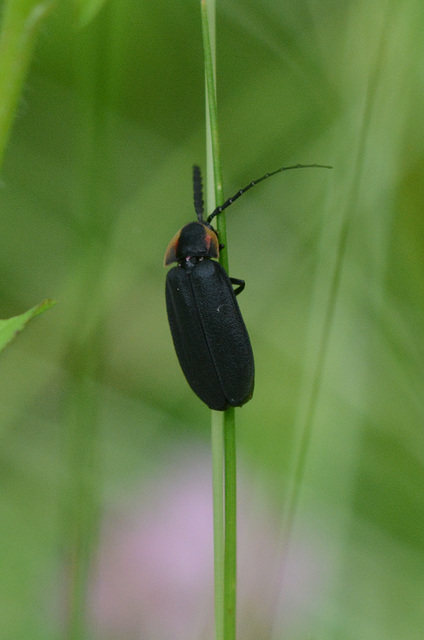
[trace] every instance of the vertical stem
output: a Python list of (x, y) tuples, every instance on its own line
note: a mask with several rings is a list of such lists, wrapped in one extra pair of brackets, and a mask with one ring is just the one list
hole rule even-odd
[[(235, 412), (233, 407), (224, 412), (212, 412), (212, 440), (214, 507), (214, 550), (215, 572), (215, 640), (235, 640), (236, 636), (236, 457), (235, 434)], [(215, 202), (208, 201), (208, 210), (214, 209), (216, 205), (223, 203), (223, 186), (219, 147), (218, 125), (215, 80), (216, 80), (214, 56), (211, 45), (215, 43), (215, 9), (214, 0), (201, 0), (202, 32), (205, 64), (208, 162), (207, 180), (210, 186), (210, 178), (213, 174)], [(220, 263), (228, 272), (228, 259), (225, 222), (225, 217), (221, 213), (217, 220), (220, 242), (226, 246), (220, 253)], [(210, 24), (214, 26), (211, 34)]]
[(224, 560), (225, 547), (224, 538), (224, 439), (224, 434), (223, 413), (216, 411), (212, 411), (211, 419), (212, 449), (213, 505), (213, 524), (214, 546), (214, 601), (215, 623), (215, 636), (216, 640), (224, 640), (224, 590), (225, 578), (224, 573), (225, 569)]
[(236, 521), (236, 449), (235, 418), (235, 412), (234, 407), (230, 407), (225, 413), (226, 420), (225, 425), (225, 535), (224, 584), (224, 640), (236, 638), (236, 544), (236, 536), (237, 532)]
[[(208, 208), (213, 209), (224, 201), (223, 192), (223, 185), (219, 143), (219, 136), (216, 95), (215, 78), (215, 64), (212, 53), (211, 46), (211, 41), (215, 42), (215, 38), (210, 36), (209, 21), (209, 15), (214, 9), (214, 0), (201, 0), (202, 29), (206, 86), (206, 110), (208, 117), (206, 125), (210, 142), (210, 151), (212, 158), (208, 154), (207, 163), (208, 167), (207, 176), (209, 183), (209, 176), (213, 173), (213, 177), (215, 197), (215, 202), (208, 202)], [(228, 257), (226, 237), (225, 215), (220, 214), (217, 218), (217, 226), (221, 244), (226, 245), (220, 253), (220, 262), (224, 268), (228, 271)], [(212, 166), (212, 171), (208, 168)]]

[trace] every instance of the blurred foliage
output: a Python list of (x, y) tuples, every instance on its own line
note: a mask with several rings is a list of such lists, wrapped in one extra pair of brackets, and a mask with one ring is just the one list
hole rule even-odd
[[(331, 324), (295, 526), (305, 528), (326, 547), (326, 582), (284, 637), (386, 640), (421, 638), (424, 623), (423, 376), (424, 344), (424, 225), (423, 220), (424, 114), (424, 8), (419, 0), (331, 1), (230, 0), (218, 4), (217, 27), (218, 100), (225, 193), (229, 196), (252, 179), (284, 164), (317, 162), (334, 165), (333, 171), (289, 172), (252, 190), (228, 211), (227, 226), (231, 274), (248, 282), (240, 303), (252, 340), (258, 370), (254, 399), (237, 413), (240, 456), (254, 481), (266, 491), (277, 515), (283, 512), (301, 428), (305, 421), (342, 230), (347, 230), (333, 319)], [(172, 345), (165, 312), (163, 254), (171, 236), (192, 217), (191, 165), (204, 162), (204, 89), (199, 8), (195, 1), (146, 3), (135, 0), (110, 0), (103, 2), (57, 3), (42, 27), (6, 154), (1, 187), (2, 232), (0, 238), (0, 317), (16, 315), (47, 296), (60, 301), (54, 312), (35, 323), (1, 356), (1, 460), (0, 539), (2, 575), (0, 590), (1, 638), (38, 640), (58, 637), (58, 607), (51, 595), (60, 579), (64, 551), (72, 528), (73, 503), (89, 494), (89, 513), (117, 505), (158, 471), (174, 445), (209, 439), (209, 412), (191, 392), (182, 375)], [(96, 547), (95, 521), (87, 554)], [(282, 640), (276, 616), (272, 640)]]

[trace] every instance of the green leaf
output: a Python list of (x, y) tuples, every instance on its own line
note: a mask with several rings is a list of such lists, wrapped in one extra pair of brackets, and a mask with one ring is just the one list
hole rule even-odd
[(19, 332), (21, 332), (29, 321), (36, 316), (42, 313), (56, 304), (56, 301), (47, 299), (20, 315), (4, 320), (0, 320), (0, 350), (3, 350), (13, 339)]
[(77, 9), (79, 26), (82, 28), (88, 25), (95, 17), (102, 7), (106, 0), (75, 0), (75, 4)]
[(0, 166), (2, 160), (23, 86), (31, 59), (37, 36), (44, 19), (52, 9), (57, 0), (9, 0), (2, 5), (0, 32)]

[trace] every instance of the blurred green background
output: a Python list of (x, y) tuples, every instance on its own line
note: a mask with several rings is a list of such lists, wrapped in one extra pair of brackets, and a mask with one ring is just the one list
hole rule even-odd
[[(424, 277), (424, 8), (421, 1), (295, 0), (227, 0), (217, 4), (217, 84), (224, 188), (227, 198), (254, 178), (283, 165), (314, 162), (334, 165), (332, 171), (310, 170), (285, 173), (253, 189), (228, 210), (227, 227), (231, 275), (247, 280), (240, 304), (254, 347), (257, 372), (254, 399), (237, 412), (239, 459), (247, 478), (250, 509), (285, 545), (281, 523), (295, 474), (295, 462), (305, 425), (312, 427), (288, 555), (301, 538), (318, 571), (306, 572), (305, 597), (289, 616), (280, 584), (275, 585), (272, 619), (258, 624), (257, 639), (414, 640), (422, 637), (424, 625), (424, 448), (423, 444)], [(109, 0), (102, 3), (58, 2), (42, 25), (8, 145), (1, 177), (0, 317), (14, 316), (49, 296), (59, 305), (35, 320), (1, 356), (0, 637), (12, 640), (66, 637), (66, 587), (70, 549), (88, 557), (102, 546), (96, 526), (110, 510), (125, 509), (135, 495), (153, 495), (156, 481), (165, 485), (169, 466), (186, 450), (186, 473), (209, 444), (210, 411), (189, 390), (174, 353), (165, 312), (163, 254), (172, 235), (193, 217), (190, 168), (195, 161), (205, 167), (204, 86), (199, 6), (195, 0), (142, 2), (135, 0)], [(149, 640), (208, 639), (210, 631), (166, 635), (153, 608), (150, 631), (104, 630), (99, 637)], [(308, 414), (317, 373), (320, 386), (311, 421)], [(98, 5), (89, 23), (80, 25), (85, 7)], [(266, 498), (269, 525), (258, 506)], [(274, 563), (282, 561), (277, 543)], [(173, 533), (164, 515), (163, 529)], [(330, 324), (325, 320), (334, 301)]]

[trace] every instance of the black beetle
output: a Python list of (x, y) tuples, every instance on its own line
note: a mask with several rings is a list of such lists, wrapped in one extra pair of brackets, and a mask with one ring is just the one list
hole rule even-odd
[(193, 182), (194, 204), (198, 220), (187, 224), (173, 237), (166, 251), (164, 261), (165, 267), (176, 261), (179, 265), (168, 271), (166, 282), (166, 298), (168, 318), (175, 348), (181, 367), (192, 390), (212, 409), (222, 411), (231, 406), (242, 406), (252, 397), (254, 385), (254, 359), (249, 337), (236, 298), (245, 286), (245, 281), (229, 277), (223, 267), (216, 261), (223, 246), (219, 244), (218, 235), (209, 222), (255, 184), (282, 171), (299, 168), (322, 167), (322, 165), (296, 165), (289, 167), (283, 167), (252, 182), (218, 207), (204, 220), (201, 172), (198, 166), (193, 166)]

